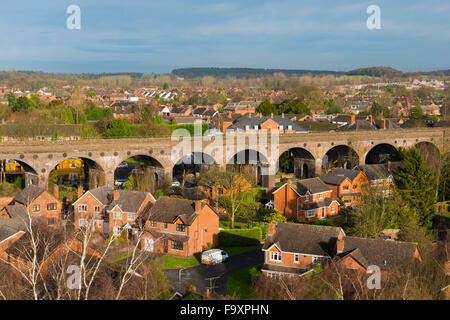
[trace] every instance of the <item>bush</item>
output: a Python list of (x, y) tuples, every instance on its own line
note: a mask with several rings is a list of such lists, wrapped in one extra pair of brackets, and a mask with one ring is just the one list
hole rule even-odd
[(221, 247), (251, 246), (259, 245), (262, 239), (262, 231), (260, 227), (254, 227), (250, 229), (229, 229), (220, 231), (219, 236), (219, 243)]

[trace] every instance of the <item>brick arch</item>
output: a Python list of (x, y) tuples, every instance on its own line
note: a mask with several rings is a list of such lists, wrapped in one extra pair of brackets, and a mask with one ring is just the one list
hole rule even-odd
[(367, 164), (367, 158), (370, 152), (376, 148), (383, 145), (386, 145), (391, 147), (397, 151), (398, 151), (398, 146), (397, 148), (394, 144), (387, 142), (379, 142), (376, 144), (371, 145), (371, 148), (370, 148), (364, 152), (364, 155), (362, 159), (360, 159), (360, 162), (365, 162), (363, 163)]
[(301, 178), (310, 178), (315, 176), (316, 170), (316, 159), (312, 153), (304, 147), (297, 147), (296, 146), (289, 148), (284, 148), (285, 151), (279, 153), (277, 161), (277, 167), (281, 170), (280, 166), (282, 165), (281, 160), (282, 156), (289, 152), (295, 153), (296, 150), (301, 150), (302, 155), (298, 153), (297, 156), (294, 153), (294, 159), (291, 159), (288, 153), (288, 160), (291, 160), (292, 170), (296, 177)]
[(416, 143), (415, 143), (413, 147), (419, 150), (419, 151), (423, 156), (428, 165), (432, 167), (435, 171), (436, 172), (438, 172), (440, 163), (441, 156), (441, 152), (438, 147), (437, 145), (430, 141), (420, 141)]
[[(321, 159), (320, 160), (323, 167), (323, 160), (328, 153), (333, 150), (339, 148), (347, 148), (353, 151), (357, 155), (358, 159), (353, 159), (356, 160), (358, 161), (353, 161), (358, 164), (361, 164), (363, 157), (362, 157), (360, 148), (357, 147), (359, 146), (353, 147), (352, 145), (344, 144), (340, 143), (342, 144), (337, 144), (325, 149), (324, 150), (322, 154), (321, 158), (316, 158), (317, 160)], [(352, 159), (348, 159), (351, 160), (353, 160)]]
[[(235, 150), (234, 154), (230, 157), (228, 157), (226, 164), (234, 164), (234, 158), (238, 156), (238, 153), (240, 158), (242, 156), (242, 152), (245, 152), (244, 156), (245, 156), (244, 160), (247, 161), (247, 155), (247, 151), (249, 152), (248, 156), (252, 158), (248, 160), (255, 161), (263, 163), (268, 163), (268, 158), (265, 153), (250, 147), (246, 148), (242, 148), (239, 150)], [(236, 159), (236, 160), (241, 161), (242, 159), (238, 158), (240, 159)], [(256, 160), (254, 157), (255, 153), (256, 155)], [(262, 160), (260, 157), (258, 156), (262, 156)]]
[[(91, 155), (83, 153), (71, 153), (67, 154), (56, 156), (58, 157), (53, 156), (46, 164), (44, 173), (43, 169), (41, 175), (45, 177), (45, 182), (40, 182), (40, 185), (48, 189), (49, 179), (51, 172), (56, 169), (57, 165), (65, 160), (70, 159), (77, 159), (79, 158), (83, 160), (83, 163), (87, 164), (91, 173), (89, 177), (89, 184), (88, 188), (90, 189), (97, 186), (102, 186), (108, 183), (107, 176), (108, 174), (107, 167), (101, 157), (99, 158), (94, 158), (94, 155)], [(91, 175), (95, 175), (94, 176), (96, 180), (94, 181)], [(95, 170), (95, 173), (92, 172)]]

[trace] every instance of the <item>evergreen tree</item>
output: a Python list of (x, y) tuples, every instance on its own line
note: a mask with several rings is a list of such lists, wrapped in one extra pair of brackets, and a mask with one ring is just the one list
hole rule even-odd
[(277, 114), (277, 110), (275, 106), (268, 100), (264, 100), (256, 109), (257, 114), (258, 113), (262, 113), (263, 116), (270, 116), (271, 114), (275, 115)]
[(435, 210), (435, 206), (437, 195), (437, 179), (431, 167), (427, 165), (422, 154), (416, 149), (414, 148), (406, 152), (403, 161), (404, 168), (400, 168), (395, 178), (395, 184), (402, 198), (409, 203), (411, 207), (416, 209), (420, 218), (420, 224), (425, 227), (430, 227)]

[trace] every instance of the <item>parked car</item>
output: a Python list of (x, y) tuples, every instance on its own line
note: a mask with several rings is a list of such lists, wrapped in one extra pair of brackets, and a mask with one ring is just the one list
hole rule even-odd
[(228, 259), (229, 255), (224, 251), (220, 249), (213, 249), (205, 251), (202, 254), (202, 258), (201, 260), (203, 264), (214, 264), (221, 263)]
[(124, 161), (122, 162), (118, 165), (118, 168), (123, 168), (128, 167), (128, 163)]
[(180, 187), (181, 185), (180, 181), (176, 179), (173, 179), (172, 183), (172, 187)]
[(122, 185), (128, 181), (128, 179), (118, 179), (116, 180), (115, 181), (115, 186), (119, 187), (124, 186)]

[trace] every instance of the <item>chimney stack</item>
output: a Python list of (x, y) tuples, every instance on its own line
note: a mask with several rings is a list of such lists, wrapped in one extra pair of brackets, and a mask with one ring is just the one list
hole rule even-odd
[(252, 118), (252, 114), (250, 112), (248, 115), (249, 118)]
[(282, 113), (281, 117), (284, 118), (284, 113)]
[(355, 115), (353, 115), (351, 116), (349, 122), (350, 120), (349, 125), (350, 125), (354, 124), (356, 120), (356, 119)]
[(203, 208), (203, 204), (201, 200), (196, 200), (195, 203), (195, 211), (197, 212), (201, 212), (199, 211)]
[(59, 199), (59, 187), (57, 183), (56, 182), (53, 186), (53, 194), (55, 197), (55, 198)]
[(120, 191), (118, 190), (114, 190), (114, 200), (117, 200), (118, 199), (120, 195)]
[(373, 123), (373, 119), (372, 115), (369, 115), (368, 118), (369, 123), (372, 124)]
[(380, 123), (380, 129), (386, 129), (386, 119), (382, 119)]
[(271, 118), (273, 118), (273, 113), (271, 113)]
[(391, 169), (391, 162), (389, 159), (387, 162), (387, 170), (390, 171)]
[(268, 229), (267, 236), (272, 236), (275, 232), (275, 225), (276, 227), (275, 223), (271, 222), (273, 223), (271, 223), (268, 225)]
[(80, 198), (83, 194), (83, 187), (80, 185), (79, 184), (77, 191), (78, 198)]

